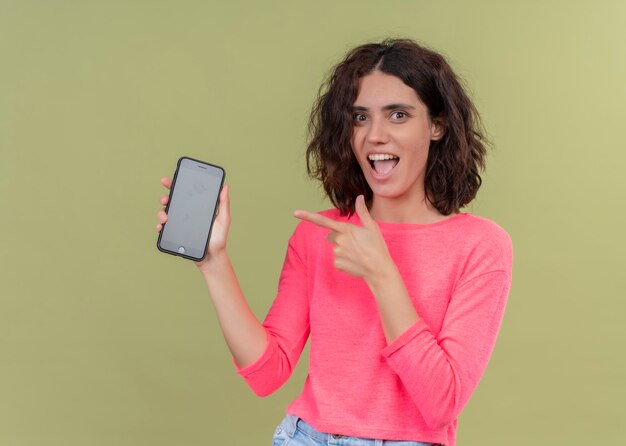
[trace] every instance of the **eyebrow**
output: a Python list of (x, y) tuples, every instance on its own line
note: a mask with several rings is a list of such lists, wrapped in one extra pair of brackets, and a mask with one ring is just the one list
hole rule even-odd
[[(399, 103), (395, 103), (393, 104), (389, 104), (382, 107), (383, 112), (384, 111), (388, 111), (388, 110), (401, 108), (402, 109), (408, 109), (415, 110), (415, 107), (407, 104)], [(367, 107), (355, 105), (352, 107), (352, 111), (368, 111), (369, 109)]]

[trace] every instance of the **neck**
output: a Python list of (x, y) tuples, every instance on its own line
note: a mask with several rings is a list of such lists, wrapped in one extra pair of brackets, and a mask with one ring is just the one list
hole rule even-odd
[(374, 220), (379, 221), (393, 223), (428, 224), (443, 220), (457, 214), (445, 216), (430, 204), (423, 193), (419, 199), (405, 195), (404, 196), (391, 198), (376, 196), (373, 197), (369, 211)]

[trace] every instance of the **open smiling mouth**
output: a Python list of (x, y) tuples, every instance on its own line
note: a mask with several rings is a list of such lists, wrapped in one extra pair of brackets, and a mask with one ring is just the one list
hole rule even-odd
[(380, 179), (388, 177), (399, 162), (399, 157), (394, 155), (386, 154), (373, 154), (368, 156), (368, 160), (370, 165), (372, 169), (372, 174), (375, 178)]

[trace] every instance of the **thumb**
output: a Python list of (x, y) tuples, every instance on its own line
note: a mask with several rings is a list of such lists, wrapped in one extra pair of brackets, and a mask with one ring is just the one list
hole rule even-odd
[(355, 209), (364, 226), (370, 227), (376, 223), (371, 216), (369, 212), (365, 203), (364, 195), (360, 195), (356, 197), (355, 205)]
[(228, 184), (224, 184), (219, 196), (219, 203), (217, 213), (218, 216), (223, 215), (225, 216), (223, 218), (230, 218), (230, 208), (229, 189), (230, 189)]

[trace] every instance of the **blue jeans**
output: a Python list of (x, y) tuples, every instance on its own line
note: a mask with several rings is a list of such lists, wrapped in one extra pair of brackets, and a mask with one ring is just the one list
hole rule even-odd
[(274, 433), (272, 446), (331, 446), (335, 445), (340, 446), (436, 446), (436, 443), (429, 443), (410, 441), (402, 441), (371, 439), (357, 437), (337, 435), (319, 432), (300, 418), (290, 414), (287, 414)]

